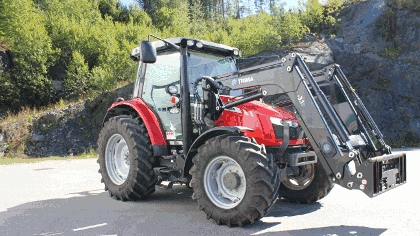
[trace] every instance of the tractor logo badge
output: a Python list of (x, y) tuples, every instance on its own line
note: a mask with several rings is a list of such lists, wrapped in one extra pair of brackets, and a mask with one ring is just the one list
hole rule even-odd
[(254, 79), (251, 75), (251, 77), (243, 78), (244, 79), (239, 79), (239, 84), (247, 83), (250, 82), (254, 81)]
[(235, 78), (232, 82), (232, 86), (236, 86), (238, 83), (238, 82)]

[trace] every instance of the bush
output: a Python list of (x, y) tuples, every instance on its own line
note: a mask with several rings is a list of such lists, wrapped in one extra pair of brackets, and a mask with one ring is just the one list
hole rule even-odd
[(63, 84), (63, 91), (71, 95), (85, 95), (89, 89), (90, 85), (89, 81), (90, 75), (89, 69), (87, 63), (85, 63), (84, 57), (78, 51), (74, 51), (72, 55), (72, 59), (68, 67), (67, 73), (68, 77), (64, 79)]

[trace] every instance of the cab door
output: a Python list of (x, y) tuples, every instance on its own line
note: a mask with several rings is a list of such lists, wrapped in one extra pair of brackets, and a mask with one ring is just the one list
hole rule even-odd
[(176, 51), (168, 51), (170, 52), (160, 53), (155, 63), (151, 64), (147, 64), (146, 71), (145, 71), (143, 87), (141, 97), (157, 114), (161, 120), (164, 131), (165, 138), (168, 140), (182, 140), (181, 115), (179, 107), (172, 100), (173, 96), (166, 92), (166, 88), (171, 85), (176, 86), (180, 92), (180, 54)]

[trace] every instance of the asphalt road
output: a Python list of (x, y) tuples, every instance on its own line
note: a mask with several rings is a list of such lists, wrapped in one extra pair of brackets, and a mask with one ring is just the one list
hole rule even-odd
[(352, 191), (336, 186), (328, 196), (317, 203), (306, 205), (291, 204), (278, 200), (270, 214), (254, 224), (242, 228), (236, 227), (218, 226), (212, 221), (206, 220), (204, 213), (198, 210), (196, 202), (191, 199), (192, 191), (184, 186), (176, 186), (170, 191), (157, 190), (148, 201), (128, 202), (117, 201), (108, 197), (108, 193), (103, 191), (103, 186), (100, 182), (100, 176), (97, 171), (98, 165), (94, 159), (61, 161), (49, 161), (37, 163), (0, 166), (0, 235), (41, 235), (45, 236), (58, 235), (119, 235), (233, 235), (292, 235), (296, 236), (311, 235), (346, 235), (420, 235), (420, 195), (416, 185), (417, 168), (420, 164), (420, 149), (406, 149), (408, 168), (408, 183), (393, 190), (371, 199), (359, 191)]

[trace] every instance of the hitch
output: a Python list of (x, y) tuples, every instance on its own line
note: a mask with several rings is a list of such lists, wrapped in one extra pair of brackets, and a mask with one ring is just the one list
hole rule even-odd
[(345, 175), (342, 180), (341, 185), (350, 189), (360, 189), (367, 195), (370, 197), (374, 197), (382, 193), (406, 183), (406, 153), (396, 153), (394, 154), (390, 154), (374, 157), (368, 159), (357, 167), (357, 174), (351, 177), (349, 175)]
[(171, 190), (173, 186), (174, 182), (175, 181), (171, 181), (167, 186), (161, 184), (162, 182), (162, 180), (159, 180), (156, 184), (156, 188), (164, 190)]

